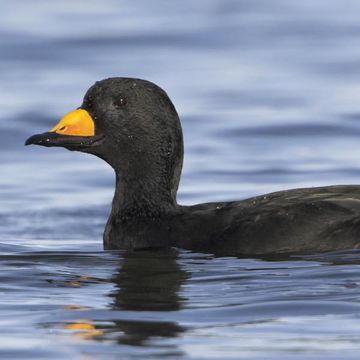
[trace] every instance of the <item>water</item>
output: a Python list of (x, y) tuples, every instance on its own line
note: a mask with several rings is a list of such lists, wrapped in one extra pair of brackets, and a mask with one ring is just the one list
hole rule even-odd
[(359, 252), (355, 251), (302, 258), (274, 259), (251, 259), (221, 258), (178, 250), (136, 253), (103, 251), (101, 237), (110, 208), (114, 182), (113, 171), (99, 159), (61, 149), (25, 148), (22, 143), (29, 135), (51, 128), (64, 113), (80, 105), (85, 90), (97, 80), (112, 76), (132, 76), (152, 80), (167, 90), (181, 116), (185, 139), (185, 161), (178, 201), (184, 204), (222, 200), (234, 200), (281, 189), (319, 185), (360, 183), (359, 147), (360, 123), (360, 25), (358, 0), (289, 2), (284, 0), (259, 1), (201, 0), (194, 2), (92, 0), (64, 2), (0, 0), (0, 135), (0, 287), (0, 359), (133, 359), (156, 358), (188, 359), (358, 359), (360, 351), (360, 279)]

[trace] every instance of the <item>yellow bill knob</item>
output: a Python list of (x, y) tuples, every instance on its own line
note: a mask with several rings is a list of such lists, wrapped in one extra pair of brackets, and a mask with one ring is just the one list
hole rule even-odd
[(50, 130), (50, 132), (54, 132), (58, 134), (64, 135), (77, 136), (95, 136), (95, 125), (93, 119), (87, 111), (83, 109), (78, 109), (73, 111), (66, 114), (60, 121), (57, 125)]

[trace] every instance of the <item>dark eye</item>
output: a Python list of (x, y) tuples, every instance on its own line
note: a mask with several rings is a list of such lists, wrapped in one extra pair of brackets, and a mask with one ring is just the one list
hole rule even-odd
[(127, 103), (127, 99), (123, 96), (119, 96), (119, 97), (115, 99), (113, 103), (115, 107), (122, 107), (126, 105)]
[(85, 101), (85, 106), (89, 109), (91, 109), (93, 105), (92, 97), (88, 96), (86, 100)]

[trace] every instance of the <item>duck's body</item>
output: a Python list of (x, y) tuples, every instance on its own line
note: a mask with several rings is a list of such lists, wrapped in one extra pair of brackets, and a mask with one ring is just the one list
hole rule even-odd
[(309, 253), (351, 249), (360, 247), (360, 186), (331, 186), (327, 187), (298, 189), (272, 193), (236, 202), (208, 203), (189, 206), (177, 206), (159, 217), (128, 219), (119, 223), (116, 217), (110, 217), (104, 235), (105, 247), (109, 249), (131, 248), (136, 249), (172, 246), (184, 249), (228, 255), (267, 255), (291, 253)]
[(176, 196), (182, 166), (183, 146), (181, 126), (175, 109), (165, 92), (155, 85), (144, 80), (124, 78), (113, 78), (96, 83), (87, 93), (81, 108), (66, 116), (51, 132), (33, 136), (26, 143), (48, 146), (59, 146), (96, 155), (108, 162), (116, 172), (116, 189), (111, 213), (104, 232), (104, 245), (106, 249), (138, 249), (162, 247), (175, 247), (204, 252), (214, 252), (226, 255), (256, 255), (294, 253), (309, 253), (356, 248), (360, 246), (360, 186), (336, 186), (290, 190), (268, 194), (237, 202), (209, 203), (190, 206), (177, 205)]

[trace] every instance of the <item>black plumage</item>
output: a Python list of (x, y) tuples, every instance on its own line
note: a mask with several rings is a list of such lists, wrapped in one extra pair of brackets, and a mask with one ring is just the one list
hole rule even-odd
[(81, 108), (89, 113), (95, 124), (95, 134), (91, 136), (75, 136), (59, 134), (52, 132), (32, 136), (26, 143), (48, 146), (59, 146), (96, 155), (103, 159), (114, 168), (116, 176), (116, 186), (111, 213), (104, 232), (104, 248), (109, 249), (136, 249), (166, 247), (176, 247), (198, 251), (240, 256), (291, 253), (309, 253), (358, 248), (360, 244), (360, 186), (336, 186), (290, 190), (268, 194), (237, 202), (199, 204), (192, 206), (177, 205), (176, 194), (179, 183), (183, 158), (183, 141), (180, 121), (174, 106), (165, 92), (153, 83), (139, 79), (123, 78), (111, 78), (97, 82), (87, 91)]

